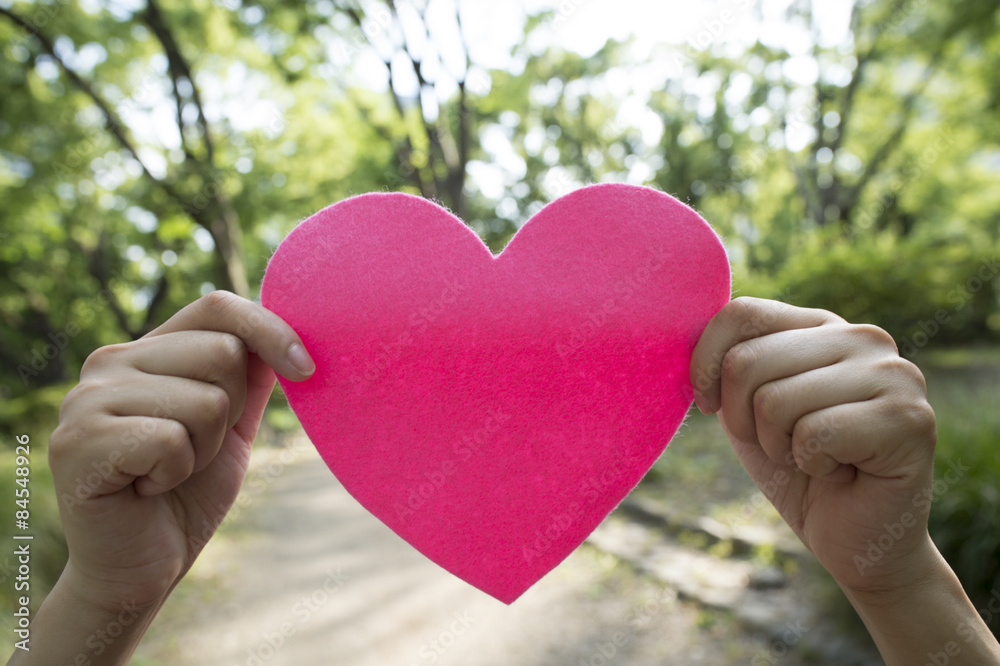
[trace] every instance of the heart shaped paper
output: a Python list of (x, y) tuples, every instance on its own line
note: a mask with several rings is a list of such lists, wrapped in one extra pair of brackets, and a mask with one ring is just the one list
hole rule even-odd
[(297, 330), (318, 367), (305, 383), (280, 381), (291, 406), (331, 471), (363, 506), (432, 561), (489, 594), (509, 604), (571, 553), (634, 487), (666, 447), (691, 405), (689, 359), (703, 327), (730, 297), (730, 269), (719, 238), (694, 211), (666, 194), (643, 187), (604, 183), (577, 190), (547, 205), (518, 231), (501, 254), (494, 256), (476, 234), (450, 213), (425, 199), (400, 193), (369, 193), (334, 204), (305, 220), (281, 243), (268, 265), (261, 292), (262, 303)]

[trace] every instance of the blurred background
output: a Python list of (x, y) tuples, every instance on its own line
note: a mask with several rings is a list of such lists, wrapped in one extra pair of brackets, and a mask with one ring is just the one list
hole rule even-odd
[[(1000, 625), (987, 603), (1000, 597), (1000, 345), (1000, 8), (994, 0), (924, 0), (655, 2), (651, 0), (474, 1), (0, 0), (0, 442), (0, 497), (14, 497), (14, 437), (28, 433), (32, 442), (33, 601), (37, 604), (66, 559), (44, 450), (63, 398), (88, 354), (101, 345), (138, 338), (189, 302), (219, 287), (254, 299), (270, 252), (300, 219), (349, 195), (375, 190), (405, 191), (436, 199), (465, 220), (496, 252), (546, 202), (588, 183), (612, 181), (654, 186), (695, 206), (725, 239), (737, 293), (832, 309), (851, 321), (882, 325), (927, 376), (941, 431), (932, 533), (995, 632)], [(870, 663), (870, 642), (838, 592), (799, 550), (744, 474), (715, 421), (694, 414), (637, 492), (581, 550), (509, 610), (493, 607), (427, 564), (348, 501), (298, 431), (281, 398), (274, 400), (258, 445), (255, 486), (156, 625), (136, 663), (541, 663)], [(344, 586), (345, 609), (332, 602), (276, 644), (268, 612), (324, 581), (281, 578), (284, 571), (339, 556), (302, 545), (334, 517), (353, 525), (372, 553), (341, 553), (343, 562), (381, 558), (401, 579), (386, 584), (375, 570)], [(0, 628), (11, 623), (14, 567), (12, 555), (0, 555)], [(481, 619), (439, 652), (454, 615), (470, 606)], [(14, 506), (8, 500), (0, 534), (12, 534)], [(364, 601), (381, 604), (379, 614), (358, 617)], [(801, 632), (782, 623), (812, 617)]]

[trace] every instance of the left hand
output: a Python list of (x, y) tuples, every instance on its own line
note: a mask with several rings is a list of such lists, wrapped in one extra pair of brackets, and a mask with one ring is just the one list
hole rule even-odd
[[(931, 487), (936, 429), (922, 374), (913, 364), (901, 358), (890, 335), (871, 325), (851, 325), (832, 313), (753, 298), (739, 298), (730, 302), (709, 322), (694, 352), (690, 373), (697, 404), (704, 413), (717, 413), (744, 468), (801, 540), (846, 590), (865, 591), (899, 589), (915, 584), (937, 554), (927, 532), (927, 515), (914, 500)], [(876, 559), (870, 544), (880, 545)]]

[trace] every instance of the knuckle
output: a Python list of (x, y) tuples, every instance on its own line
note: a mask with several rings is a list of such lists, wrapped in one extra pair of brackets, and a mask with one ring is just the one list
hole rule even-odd
[(107, 439), (112, 430), (111, 422), (104, 417), (94, 417), (92, 414), (90, 418), (68, 419), (60, 422), (50, 435), (47, 454), (50, 465), (53, 469), (75, 456), (80, 455), (83, 446)]
[(759, 345), (753, 340), (738, 343), (730, 348), (722, 360), (723, 378), (732, 381), (743, 377), (748, 370), (755, 364), (760, 355)]
[(81, 377), (105, 367), (121, 362), (122, 357), (128, 350), (128, 343), (121, 343), (101, 347), (92, 352), (85, 360), (81, 370)]
[(228, 419), (231, 401), (228, 393), (223, 389), (215, 385), (207, 385), (205, 395), (201, 402), (203, 408), (211, 423), (226, 422)]
[(245, 345), (241, 339), (231, 334), (220, 334), (217, 338), (214, 351), (217, 359), (223, 368), (240, 367), (246, 362), (247, 354), (247, 350)]
[(924, 375), (917, 366), (908, 360), (898, 356), (889, 356), (878, 361), (875, 368), (877, 372), (891, 378), (894, 385), (909, 388), (915, 388), (917, 393), (921, 395), (926, 395), (926, 381)]
[(208, 365), (212, 376), (217, 378), (229, 376), (234, 373), (240, 373), (244, 371), (247, 361), (248, 354), (245, 345), (238, 337), (228, 334), (220, 333), (215, 336), (211, 345), (208, 355)]
[(75, 446), (75, 442), (79, 441), (81, 437), (86, 435), (86, 425), (68, 425), (62, 422), (52, 433), (50, 437), (48, 449), (48, 456), (50, 467), (55, 468), (70, 455)]
[(937, 436), (936, 417), (934, 410), (926, 400), (917, 402), (910, 402), (901, 408), (903, 417), (913, 431), (919, 435), (928, 439), (932, 444), (936, 443)]
[(234, 299), (238, 298), (234, 293), (224, 290), (214, 290), (201, 298), (200, 301), (203, 307), (214, 313), (222, 313), (234, 305)]
[(836, 425), (825, 419), (806, 416), (800, 419), (794, 426), (792, 436), (792, 444), (797, 456), (805, 461), (826, 447), (833, 439), (837, 429)]
[(733, 299), (723, 307), (719, 313), (727, 327), (737, 330), (746, 322), (752, 319), (758, 307), (758, 299), (751, 297), (741, 296)]
[(186, 427), (182, 424), (176, 421), (170, 420), (165, 420), (160, 430), (158, 439), (166, 455), (171, 456), (184, 456), (191, 453), (191, 448), (189, 435)]
[(88, 391), (87, 387), (87, 383), (81, 382), (69, 390), (64, 397), (59, 411), (60, 422), (64, 421), (75, 406), (87, 400), (86, 395)]
[(780, 421), (782, 409), (781, 408), (784, 402), (784, 393), (778, 385), (772, 382), (759, 387), (755, 392), (753, 396), (753, 405), (755, 417), (762, 419), (771, 423), (776, 423)]
[(95, 412), (101, 411), (101, 401), (117, 389), (105, 382), (91, 377), (70, 389), (64, 397), (59, 410), (59, 424), (78, 424), (86, 421), (94, 416)]
[(824, 320), (824, 325), (846, 324), (847, 323), (845, 319), (833, 312), (822, 308), (805, 308), (803, 309), (816, 315), (817, 319)]
[(853, 324), (849, 326), (851, 334), (859, 337), (872, 347), (890, 350), (894, 353), (899, 354), (894, 340), (890, 334), (880, 327), (870, 324)]

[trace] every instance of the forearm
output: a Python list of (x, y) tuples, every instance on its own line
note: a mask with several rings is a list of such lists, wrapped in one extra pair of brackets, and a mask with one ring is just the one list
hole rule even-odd
[(16, 649), (7, 664), (11, 666), (31, 665), (36, 666), (122, 666), (126, 665), (159, 608), (160, 604), (140, 608), (128, 600), (123, 600), (113, 608), (103, 605), (97, 605), (75, 590), (70, 575), (65, 572), (40, 607), (31, 624), (30, 650)]
[(985, 665), (1000, 664), (1000, 646), (965, 593), (957, 577), (929, 538), (928, 547), (921, 558), (919, 582), (896, 592), (858, 592), (844, 588), (845, 593), (871, 633), (887, 666), (910, 666), (914, 664)]

